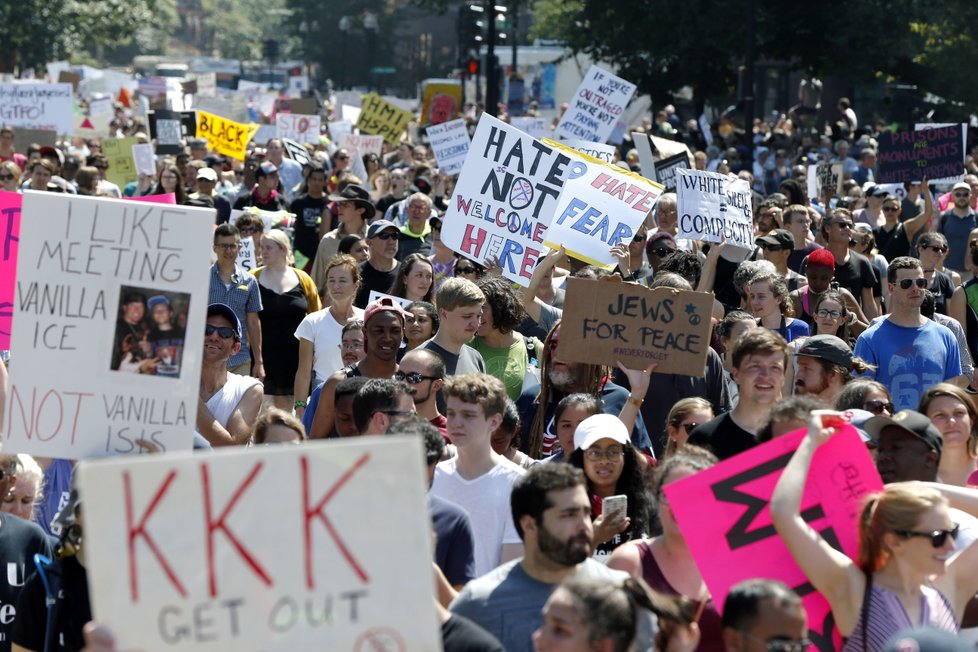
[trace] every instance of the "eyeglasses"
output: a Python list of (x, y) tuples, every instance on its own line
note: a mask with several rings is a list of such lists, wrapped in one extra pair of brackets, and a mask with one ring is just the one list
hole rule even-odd
[(851, 239), (849, 243), (849, 246), (867, 245), (869, 244), (869, 240), (859, 239)]
[(233, 251), (238, 249), (241, 247), (240, 243), (226, 244), (219, 244), (221, 243), (215, 245), (216, 247), (221, 249), (225, 251)]
[(458, 274), (469, 274), (476, 273), (476, 268), (472, 266), (466, 266), (464, 267), (456, 267), (455, 271), (457, 275)]
[(893, 413), (895, 407), (892, 402), (879, 400), (864, 401), (863, 409), (876, 415), (882, 414), (885, 411), (891, 414)]
[(585, 451), (585, 456), (588, 460), (596, 462), (605, 459), (612, 462), (620, 460), (624, 457), (624, 449), (615, 447), (603, 451), (594, 448), (590, 448)]
[(970, 196), (970, 192), (957, 192), (952, 195), (956, 198), (967, 198)]
[(15, 178), (13, 174), (2, 174), (4, 175), (0, 175), (0, 181), (7, 181), (12, 180)]
[(248, 235), (256, 233), (260, 231), (260, 229), (256, 227), (240, 227), (239, 232), (243, 235)]
[(841, 317), (843, 313), (841, 311), (837, 310), (820, 309), (816, 311), (815, 316), (821, 318), (828, 318), (837, 319)]
[(920, 245), (918, 249), (925, 250), (930, 250), (936, 253), (945, 253), (948, 251), (948, 247), (944, 246), (934, 245)]
[(664, 257), (676, 251), (675, 249), (668, 247), (659, 247), (651, 250), (651, 253), (658, 257)]
[(418, 372), (414, 372), (404, 373), (400, 371), (397, 371), (394, 376), (395, 380), (405, 382), (412, 385), (418, 384), (424, 380), (434, 380), (439, 378), (435, 376), (424, 375)]
[(762, 244), (761, 247), (763, 250), (771, 252), (778, 252), (787, 250), (788, 248), (780, 245)]
[(345, 155), (335, 157), (339, 160), (349, 160), (351, 156)]
[(952, 540), (956, 540), (959, 530), (959, 525), (955, 524), (953, 528), (949, 530), (935, 530), (931, 532), (923, 532), (903, 530), (897, 530), (893, 532), (901, 537), (910, 538), (916, 537), (929, 539), (934, 549), (938, 549), (944, 546), (949, 536)]
[(399, 234), (396, 232), (389, 231), (387, 232), (383, 232), (372, 237), (377, 239), (387, 241), (397, 239)]
[(633, 237), (632, 242), (637, 242), (639, 243), (644, 242), (648, 239), (646, 235), (637, 235)]
[(351, 342), (344, 342), (338, 345), (342, 350), (351, 351), (358, 351), (362, 348), (364, 343), (361, 341), (353, 341)]
[(898, 285), (901, 289), (906, 290), (911, 288), (911, 286), (916, 285), (916, 287), (920, 289), (924, 289), (928, 287), (928, 282), (925, 278), (921, 277), (922, 278), (910, 279), (903, 279), (899, 281)]
[(842, 230), (851, 229), (855, 226), (853, 222), (843, 221), (832, 222), (836, 225)]
[(223, 339), (232, 339), (236, 334), (236, 330), (230, 327), (222, 326), (215, 326), (208, 323), (205, 327), (205, 336), (209, 336), (216, 332)]
[(679, 428), (685, 431), (688, 436), (699, 424), (694, 422), (688, 423), (680, 423)]
[(755, 641), (769, 652), (805, 652), (812, 644), (810, 640), (806, 639), (797, 640), (785, 639), (775, 639), (766, 641), (750, 634), (746, 632), (740, 631), (744, 636)]
[(900, 210), (900, 207), (896, 206), (883, 206), (882, 209), (885, 212), (896, 212)]

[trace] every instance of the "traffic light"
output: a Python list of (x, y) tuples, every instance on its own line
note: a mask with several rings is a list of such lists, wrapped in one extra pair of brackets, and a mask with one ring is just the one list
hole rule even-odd
[(274, 60), (278, 58), (279, 52), (279, 44), (277, 40), (269, 38), (262, 41), (263, 57), (266, 60)]
[[(482, 15), (481, 11), (476, 11), (468, 3), (464, 3), (459, 8), (457, 20), (457, 31), (459, 39), (459, 51), (463, 53), (472, 50), (478, 50), (480, 44), (483, 39), (483, 25), (480, 19)], [(479, 10), (482, 8), (477, 6)]]
[(289, 70), (289, 75), (295, 77), (295, 76), (299, 76), (303, 73), (300, 67), (294, 67)]
[(467, 63), (467, 71), (470, 76), (475, 76), (479, 74), (480, 68), (480, 62), (479, 58), (475, 57), (470, 57)]

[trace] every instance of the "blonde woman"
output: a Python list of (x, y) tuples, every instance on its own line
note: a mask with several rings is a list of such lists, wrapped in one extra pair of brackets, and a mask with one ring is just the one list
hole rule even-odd
[(8, 192), (19, 193), (22, 174), (22, 169), (14, 162), (9, 160), (0, 163), (0, 190)]

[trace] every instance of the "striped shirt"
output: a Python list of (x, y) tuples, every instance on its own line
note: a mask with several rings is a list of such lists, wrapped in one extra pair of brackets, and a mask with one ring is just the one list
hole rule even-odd
[[(907, 629), (926, 626), (954, 633), (958, 633), (959, 629), (953, 607), (947, 597), (935, 588), (928, 586), (921, 586), (921, 617), (919, 623), (912, 623), (907, 613), (896, 594), (873, 583), (867, 606), (868, 612), (864, 617), (862, 613), (855, 629), (842, 647), (843, 652), (882, 652), (891, 638), (896, 634)], [(867, 624), (867, 631), (863, 632), (863, 620)], [(863, 645), (864, 635), (866, 642), (865, 649)]]
[(212, 267), (210, 280), (208, 304), (221, 303), (229, 306), (235, 313), (240, 321), (242, 330), (241, 349), (228, 360), (228, 367), (234, 367), (250, 360), (250, 352), (247, 337), (246, 319), (247, 313), (256, 313), (262, 311), (262, 305), (257, 280), (254, 276), (239, 266), (235, 266), (235, 270), (230, 284), (225, 284), (215, 263)]

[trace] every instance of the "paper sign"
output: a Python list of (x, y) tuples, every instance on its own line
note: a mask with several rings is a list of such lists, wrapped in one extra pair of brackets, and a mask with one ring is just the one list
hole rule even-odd
[(528, 117), (513, 117), (511, 121), (512, 126), (528, 134), (533, 138), (540, 139), (552, 136), (553, 134), (544, 118)]
[(103, 115), (88, 116), (81, 114), (73, 116), (73, 125), (72, 136), (81, 137), (86, 139), (93, 138), (107, 138), (110, 134), (110, 117)]
[(22, 152), (26, 151), (27, 147), (32, 144), (36, 144), (42, 147), (47, 146), (56, 147), (57, 137), (57, 132), (50, 130), (31, 129), (23, 128), (17, 128), (14, 133), (15, 151)]
[(555, 147), (570, 157), (569, 173), (545, 238), (544, 245), (555, 250), (563, 244), (569, 254), (589, 264), (597, 265), (609, 270), (615, 268), (616, 260), (610, 250), (614, 245), (630, 242), (663, 191), (661, 186), (617, 166), (608, 164), (550, 140), (544, 140), (545, 144)]
[(156, 140), (156, 152), (165, 155), (175, 155), (184, 152), (182, 141), (185, 136), (183, 124), (183, 118), (180, 112), (165, 110), (156, 110), (149, 113), (150, 137)]
[[(201, 354), (208, 286), (208, 252), (212, 238), (213, 212), (203, 209), (30, 191), (24, 193), (11, 348), (24, 364), (13, 365), (6, 407), (4, 448), (9, 452), (73, 459), (138, 452), (134, 440), (145, 439), (165, 451), (190, 450), (199, 392)], [(156, 315), (145, 302), (158, 294), (168, 299), (171, 314)], [(186, 334), (180, 329), (185, 317)]]
[(138, 176), (132, 153), (133, 146), (138, 145), (138, 139), (134, 137), (102, 139), (102, 153), (107, 157), (109, 166), (106, 172), (108, 180), (122, 188), (127, 184), (137, 180)]
[(253, 237), (248, 236), (241, 239), (241, 246), (238, 253), (236, 264), (249, 272), (257, 268), (255, 246)]
[(7, 125), (15, 128), (20, 127), (55, 131), (59, 134), (70, 134), (73, 128), (73, 96), (71, 83), (48, 84), (44, 83), (0, 83), (0, 124)]
[(879, 135), (879, 181), (885, 183), (895, 182), (900, 183), (919, 181), (922, 177), (933, 178), (950, 177), (962, 174), (965, 153), (962, 144), (961, 125), (955, 124), (950, 126), (911, 132), (884, 132)]
[(198, 97), (215, 97), (217, 93), (216, 73), (212, 72), (210, 73), (198, 73), (196, 77), (197, 89), (196, 93)]
[(328, 128), (329, 134), (334, 143), (342, 142), (342, 138), (347, 135), (352, 135), (353, 122), (345, 120), (328, 122)]
[(616, 146), (608, 144), (577, 140), (564, 141), (565, 145), (576, 151), (609, 164), (614, 164), (615, 160)]
[(290, 97), (297, 98), (301, 97), (302, 93), (309, 90), (309, 80), (308, 76), (302, 75), (289, 77), (288, 90)]
[(807, 169), (807, 189), (809, 200), (820, 200), (824, 198), (825, 189), (829, 188), (834, 196), (841, 196), (843, 189), (843, 163), (829, 164), (824, 162), (813, 165), (809, 165)]
[(287, 138), (282, 138), (283, 147), (286, 151), (287, 156), (296, 161), (302, 165), (309, 163), (312, 159), (308, 151), (304, 146), (297, 142)]
[[(403, 109), (373, 93), (365, 95), (361, 112), (357, 121), (357, 126), (361, 133), (382, 135), (386, 141), (394, 145), (398, 144), (405, 129), (413, 116), (410, 112)], [(343, 119), (348, 119), (344, 114)]]
[(384, 140), (382, 136), (368, 135), (358, 135), (350, 133), (338, 138), (340, 148), (351, 149), (356, 149), (363, 155), (370, 154), (381, 155)]
[(73, 92), (77, 91), (82, 76), (77, 72), (69, 70), (59, 71), (57, 82), (62, 83), (71, 84)]
[[(731, 586), (748, 578), (762, 577), (782, 580), (800, 595), (808, 613), (809, 635), (816, 649), (825, 652), (841, 649), (841, 642), (827, 602), (809, 583), (771, 523), (769, 502), (781, 473), (806, 433), (798, 430), (758, 446), (685, 479), (666, 485), (665, 495), (716, 606), (721, 610)], [(835, 435), (816, 451), (807, 477), (801, 511), (802, 517), (834, 547), (854, 559), (858, 549), (857, 524), (864, 498), (869, 493), (882, 490), (883, 486), (873, 462), (859, 436), (851, 426), (845, 426), (842, 433)]]
[(390, 437), (250, 448), (204, 455), (151, 456), (140, 460), (83, 462), (78, 471), (80, 492), (85, 496), (86, 554), (94, 617), (113, 632), (118, 650), (180, 650), (186, 652), (329, 650), (440, 652), (440, 626), (435, 614), (430, 525), (426, 505), (422, 447), (419, 437)]
[(317, 115), (283, 114), (276, 115), (276, 128), (279, 137), (287, 137), (302, 143), (311, 143), (318, 144), (320, 133), (320, 117)]
[(651, 289), (637, 283), (624, 283), (614, 279), (600, 280), (568, 278), (561, 331), (561, 357), (565, 356), (564, 344), (569, 348), (566, 352), (568, 361), (614, 366), (618, 360), (631, 369), (644, 369), (653, 362), (659, 363), (656, 372), (703, 377), (710, 338), (713, 294), (664, 288)]
[(244, 160), (247, 145), (258, 128), (258, 124), (245, 124), (234, 122), (213, 114), (202, 111), (197, 111), (197, 135), (206, 139), (210, 148), (215, 150), (224, 155), (240, 160)]
[(709, 242), (719, 242), (726, 241), (741, 248), (754, 249), (752, 214), (751, 191), (746, 180), (705, 171), (677, 169), (678, 193), (678, 237)]
[(359, 107), (344, 105), (341, 108), (341, 117), (342, 121), (350, 122), (355, 125), (359, 122), (359, 118), (361, 114), (361, 110)]
[(565, 154), (484, 113), (481, 118), (444, 218), (441, 237), (446, 246), (475, 262), (484, 263), (488, 258), (499, 257), (505, 277), (525, 287), (529, 285), (533, 270), (542, 251), (545, 234), (557, 205), (557, 200), (564, 185), (571, 158)]
[(635, 85), (593, 64), (582, 81), (569, 105), (567, 110), (560, 119), (555, 131), (556, 137), (564, 139), (576, 139), (603, 143), (607, 141), (636, 89)]
[(677, 186), (676, 174), (678, 169), (690, 169), (688, 156), (684, 153), (680, 153), (655, 163), (655, 180), (664, 187), (666, 192), (676, 192)]
[(22, 194), (0, 191), (0, 350), (9, 350), (15, 295), (15, 284), (20, 227)]
[(430, 125), (426, 131), (430, 146), (434, 154), (439, 167), (444, 174), (456, 174), (461, 170), (470, 146), (470, 139), (464, 119), (458, 119), (436, 125)]
[(447, 122), (458, 117), (461, 111), (462, 99), (462, 86), (461, 81), (448, 79), (430, 79), (424, 81), (422, 85), (422, 99), (423, 97), (421, 125), (435, 125)]
[(137, 174), (144, 174), (152, 176), (156, 176), (156, 170), (154, 153), (152, 144), (147, 143), (145, 144), (136, 144), (132, 145), (132, 155), (136, 169)]
[[(928, 183), (940, 185), (951, 185), (964, 179), (964, 171), (962, 167), (960, 174), (934, 179), (928, 179)], [(954, 126), (954, 123), (919, 123), (914, 125), (915, 131), (920, 131), (928, 129), (941, 128)], [(962, 151), (967, 152), (968, 125), (965, 123), (960, 123), (961, 131)], [(922, 177), (915, 180), (916, 181), (921, 181)]]
[(369, 294), (368, 299), (368, 304), (385, 298), (389, 298), (403, 308), (405, 308), (413, 302), (410, 300), (372, 290)]

